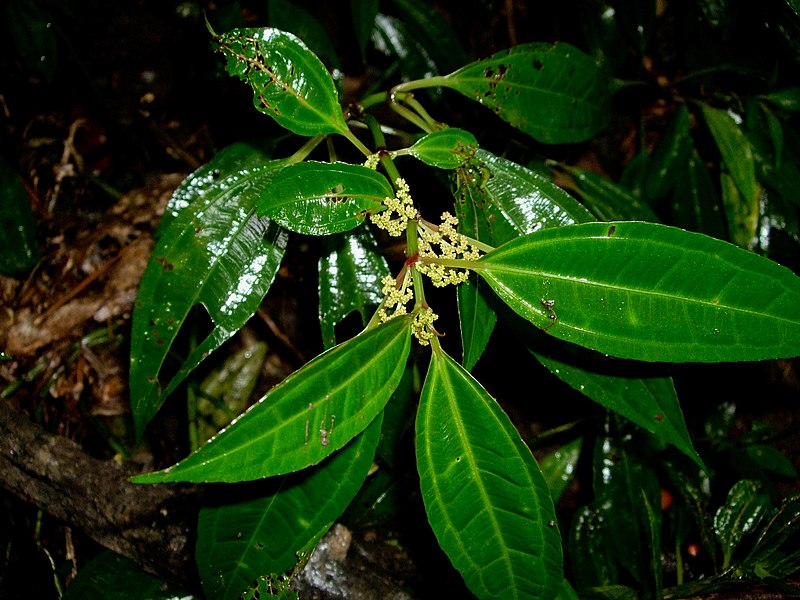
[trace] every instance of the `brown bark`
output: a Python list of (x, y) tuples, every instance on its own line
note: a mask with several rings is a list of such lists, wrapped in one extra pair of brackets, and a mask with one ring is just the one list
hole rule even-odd
[(103, 546), (133, 560), (148, 571), (177, 582), (189, 583), (194, 572), (192, 533), (197, 522), (198, 496), (192, 487), (173, 485), (136, 485), (127, 480), (132, 475), (115, 462), (99, 460), (90, 456), (71, 440), (50, 434), (4, 402), (0, 402), (0, 485), (19, 498), (36, 505), (66, 524), (79, 529)]

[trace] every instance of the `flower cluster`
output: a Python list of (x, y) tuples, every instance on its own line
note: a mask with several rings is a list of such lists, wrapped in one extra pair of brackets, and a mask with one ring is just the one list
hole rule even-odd
[[(419, 254), (420, 258), (430, 257), (474, 261), (479, 258), (480, 252), (469, 240), (466, 236), (457, 232), (458, 219), (446, 212), (442, 214), (440, 226), (436, 227), (421, 221), (419, 229)], [(451, 284), (457, 284), (467, 280), (470, 271), (463, 269), (457, 269), (439, 264), (425, 262), (421, 260), (414, 266), (422, 273), (426, 274), (431, 280), (435, 286), (441, 287)]]
[(378, 165), (380, 161), (381, 155), (379, 152), (369, 155), (362, 165), (372, 170), (376, 170)]
[(438, 319), (438, 315), (432, 311), (429, 307), (424, 306), (415, 315), (412, 325), (412, 332), (422, 346), (427, 346), (432, 338), (438, 335), (432, 325), (434, 321)]
[(382, 291), (384, 298), (377, 312), (381, 322), (385, 322), (397, 316), (407, 314), (406, 304), (411, 301), (413, 297), (412, 280), (407, 269), (403, 273), (403, 278), (398, 287), (398, 282), (390, 275), (385, 276), (381, 281), (383, 286)]
[(395, 183), (397, 191), (395, 197), (391, 198), (387, 197), (384, 201), (387, 209), (379, 213), (374, 213), (370, 215), (371, 221), (380, 228), (385, 230), (391, 235), (396, 237), (402, 235), (405, 231), (409, 220), (414, 220), (418, 218), (418, 214), (410, 194), (410, 188), (403, 178), (398, 178)]

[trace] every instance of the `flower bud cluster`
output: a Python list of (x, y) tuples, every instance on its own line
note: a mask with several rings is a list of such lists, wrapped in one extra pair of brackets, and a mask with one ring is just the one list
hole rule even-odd
[(414, 220), (418, 218), (418, 212), (414, 206), (410, 193), (410, 188), (403, 178), (398, 178), (395, 183), (397, 192), (393, 198), (388, 197), (384, 199), (384, 203), (388, 209), (381, 212), (371, 214), (370, 218), (373, 223), (380, 228), (385, 230), (392, 236), (397, 237), (404, 234), (409, 220)]
[[(445, 212), (442, 216), (440, 225), (436, 227), (420, 222), (419, 233), (419, 258), (433, 257), (474, 261), (479, 258), (480, 252), (469, 240), (466, 236), (457, 232), (458, 218)], [(454, 285), (466, 281), (470, 271), (426, 262), (420, 260), (416, 265), (417, 270), (429, 277), (435, 286), (442, 287), (450, 284)]]
[(438, 319), (438, 315), (432, 311), (429, 307), (424, 306), (415, 315), (412, 325), (412, 332), (422, 346), (426, 346), (430, 344), (430, 340), (438, 334), (432, 326), (433, 322)]
[(403, 280), (398, 287), (397, 281), (390, 275), (385, 276), (381, 281), (383, 286), (382, 291), (384, 298), (377, 312), (381, 322), (385, 322), (395, 317), (402, 315), (407, 314), (406, 304), (413, 299), (412, 279), (409, 275), (408, 270), (405, 270)]

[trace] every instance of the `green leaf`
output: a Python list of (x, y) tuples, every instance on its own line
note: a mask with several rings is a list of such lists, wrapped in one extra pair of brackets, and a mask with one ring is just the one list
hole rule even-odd
[(258, 207), (259, 213), (269, 217), (289, 230), (308, 235), (324, 235), (343, 232), (354, 228), (363, 221), (367, 213), (385, 209), (383, 199), (394, 196), (393, 188), (384, 176), (366, 167), (341, 162), (331, 163), (308, 161), (286, 167), (272, 179), (270, 185), (264, 188)]
[(488, 302), (486, 296), (486, 290), (481, 291), (487, 284), (478, 278), (472, 278), (457, 287), (457, 303), (461, 336), (463, 352), (462, 365), (470, 372), (482, 355), (488, 343), (497, 321), (497, 315)]
[(250, 84), (254, 92), (253, 103), (257, 110), (272, 117), (279, 125), (299, 135), (310, 136), (333, 133), (344, 134), (347, 130), (333, 80), (321, 61), (302, 41), (293, 34), (272, 28), (245, 28), (235, 30), (217, 37), (217, 47), (227, 58), (226, 71)]
[(755, 531), (770, 509), (770, 503), (768, 495), (762, 491), (762, 484), (753, 480), (740, 480), (729, 491), (725, 504), (718, 509), (714, 517), (714, 529), (723, 552), (723, 569), (728, 567), (735, 551), (744, 536)]
[(18, 174), (4, 158), (0, 157), (0, 189), (2, 193), (2, 202), (0, 202), (0, 275), (21, 278), (26, 276), (39, 260), (40, 253), (36, 237), (36, 225), (30, 198)]
[(749, 142), (734, 116), (727, 111), (702, 104), (701, 106), (704, 118), (714, 138), (720, 152), (723, 161), (745, 202), (748, 203), (758, 198), (759, 186), (756, 179), (753, 152)]
[(269, 24), (276, 29), (293, 34), (303, 41), (310, 51), (319, 57), (327, 59), (329, 65), (337, 70), (341, 68), (336, 50), (327, 29), (309, 12), (297, 3), (284, 0), (268, 0)]
[(656, 147), (647, 168), (644, 193), (646, 198), (651, 202), (666, 196), (676, 183), (680, 182), (679, 175), (681, 167), (684, 163), (693, 146), (689, 112), (685, 105), (680, 105), (665, 131), (663, 136)]
[(455, 34), (451, 26), (443, 15), (434, 5), (424, 2), (417, 2), (413, 0), (391, 0), (397, 9), (398, 15), (402, 20), (408, 33), (416, 45), (422, 48), (436, 67), (435, 73), (449, 72), (467, 63), (470, 58)]
[(438, 347), (433, 351), (430, 366), (422, 392), (417, 419), (417, 460), (423, 499), (431, 526), (440, 544), (471, 590), (480, 598), (521, 597), (547, 599), (555, 597), (562, 581), (562, 553), (553, 504), (545, 481), (533, 457), (511, 422), (493, 398), (461, 367)]
[(680, 227), (722, 239), (727, 239), (727, 230), (718, 192), (715, 188), (708, 169), (699, 156), (696, 150), (692, 145), (685, 157), (685, 163), (677, 167), (678, 172), (673, 189), (672, 202), (672, 214), (673, 224)]
[(798, 535), (800, 531), (800, 497), (797, 493), (793, 493), (783, 499), (779, 508), (771, 517), (760, 533), (753, 549), (742, 562), (743, 566), (752, 567), (755, 571), (757, 567), (768, 570), (771, 576), (779, 579), (783, 579), (795, 574), (800, 566), (800, 552), (797, 545)]
[(366, 62), (366, 48), (372, 34), (379, 6), (379, 0), (351, 0), (350, 4), (354, 29), (362, 62)]
[[(141, 436), (145, 427), (171, 392), (199, 363), (244, 325), (254, 313), (269, 288), (282, 259), (289, 235), (276, 224), (257, 216), (255, 205), (262, 188), (285, 163), (281, 161), (271, 161), (252, 149), (250, 154), (239, 145), (221, 152), (207, 165), (188, 177), (174, 194), (181, 199), (168, 205), (167, 225), (159, 230), (161, 238), (153, 252), (140, 284), (133, 312), (130, 377), (131, 402), (137, 436)], [(214, 323), (214, 329), (185, 359), (168, 382), (160, 380), (160, 373), (180, 328), (195, 305), (203, 305)], [(253, 156), (259, 157), (261, 165), (237, 170), (241, 163), (253, 160)]]
[(612, 414), (602, 435), (598, 437), (594, 451), (594, 500), (579, 510), (574, 518), (569, 543), (569, 553), (578, 589), (595, 586), (618, 583), (623, 573), (627, 573), (643, 586), (650, 587), (653, 538), (660, 529), (651, 525), (651, 515), (643, 503), (642, 493), (652, 507), (660, 500), (660, 488), (653, 472), (642, 453), (632, 451), (632, 446), (639, 440), (629, 439), (627, 432), (614, 426), (615, 420)]
[(658, 224), (631, 222), (589, 223), (546, 229), (513, 240), (482, 257), (473, 268), (514, 311), (554, 336), (618, 357), (650, 361), (687, 361), (710, 362), (792, 357), (800, 354), (800, 279), (783, 266), (713, 238)]
[(533, 232), (543, 228), (554, 227), (593, 220), (591, 214), (570, 195), (547, 178), (531, 170), (479, 148), (470, 163), (456, 171), (455, 184), (456, 209), (464, 230), (473, 232), (471, 236), (492, 245), (499, 245), (524, 234)]
[(671, 377), (644, 372), (637, 364), (622, 364), (617, 361), (602, 360), (592, 355), (559, 356), (555, 354), (549, 355), (535, 352), (536, 358), (551, 372), (575, 389), (599, 404), (623, 416), (656, 436), (665, 442), (673, 445), (704, 469), (704, 465), (692, 443)]
[[(800, 112), (800, 87), (788, 87), (788, 88), (759, 96), (773, 105), (783, 110), (791, 112)], [(799, 5), (800, 7), (800, 0), (789, 0)]]
[(407, 153), (428, 165), (444, 169), (454, 169), (460, 167), (474, 155), (478, 147), (478, 142), (472, 134), (459, 128), (447, 128), (424, 136), (407, 149), (403, 151), (397, 151), (392, 154), (399, 155)]
[(554, 502), (557, 503), (572, 480), (582, 448), (583, 438), (578, 438), (563, 445), (540, 460), (539, 465)]
[(591, 57), (569, 44), (561, 42), (556, 44), (538, 43), (522, 44), (497, 53), (486, 59), (469, 64), (446, 76), (432, 79), (425, 86), (443, 86), (454, 90), (480, 103), (493, 111), (502, 119), (541, 142), (553, 144), (579, 142), (589, 139), (605, 128), (608, 122), (610, 92), (607, 76)]
[(346, 444), (366, 427), (380, 413), (402, 376), (410, 347), (410, 317), (399, 317), (324, 352), (291, 375), (207, 444), (179, 463), (161, 471), (137, 476), (132, 479), (138, 483), (157, 483), (175, 481), (210, 482), (230, 482), (252, 480), (297, 471), (317, 463)]
[(335, 326), (353, 311), (359, 311), (365, 326), (370, 312), (383, 300), (381, 279), (389, 273), (389, 268), (370, 230), (364, 227), (348, 232), (323, 238), (323, 249), (319, 264), (319, 315), (322, 332), (323, 344), (326, 349), (336, 344)]
[(180, 587), (143, 571), (139, 566), (129, 559), (109, 551), (104, 551), (84, 565), (66, 589), (63, 600), (80, 600), (109, 597), (109, 590), (113, 590), (113, 598), (120, 600), (174, 600), (178, 598), (185, 600), (192, 600), (196, 597)]
[[(318, 465), (302, 471), (255, 484), (252, 498), (202, 507), (199, 516), (197, 533), (196, 558), (204, 590), (208, 598), (237, 598), (259, 576), (272, 573), (282, 574), (295, 564), (298, 552), (310, 549), (340, 515), (359, 490), (369, 471), (380, 435), (382, 418), (379, 414), (368, 428), (340, 450)], [(231, 489), (226, 488), (225, 498), (240, 498), (235, 486)]]
[(722, 199), (728, 222), (729, 235), (732, 242), (743, 248), (751, 250), (757, 247), (758, 241), (757, 235), (759, 222), (760, 204), (758, 196), (749, 199), (743, 196), (733, 177), (728, 173), (724, 172), (719, 175), (722, 194)]
[(565, 171), (575, 178), (577, 185), (576, 191), (580, 196), (584, 203), (599, 220), (607, 221), (618, 220), (640, 220), (658, 223), (659, 219), (650, 207), (622, 185), (617, 184), (599, 174), (583, 169), (566, 165), (559, 165), (560, 169)]
[(397, 68), (404, 79), (415, 79), (435, 76), (439, 72), (424, 43), (417, 40), (400, 19), (387, 15), (378, 13), (376, 17), (372, 40), (376, 50), (390, 58), (397, 60)]

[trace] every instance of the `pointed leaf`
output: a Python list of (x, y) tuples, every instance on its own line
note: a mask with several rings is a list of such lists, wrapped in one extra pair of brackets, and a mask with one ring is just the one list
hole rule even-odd
[(607, 76), (592, 58), (571, 45), (563, 43), (527, 43), (499, 52), (488, 58), (465, 66), (447, 76), (431, 80), (428, 84), (451, 88), (489, 108), (510, 124), (544, 143), (569, 143), (587, 140), (606, 127), (609, 115), (609, 88)]
[(729, 112), (703, 104), (702, 109), (704, 118), (715, 140), (725, 165), (746, 203), (758, 198), (759, 189), (755, 174), (755, 168), (752, 149), (750, 144), (736, 120)]
[(731, 561), (734, 551), (746, 534), (754, 532), (771, 508), (769, 497), (762, 489), (762, 484), (753, 480), (740, 480), (730, 490), (725, 504), (719, 508), (714, 517), (714, 529), (723, 552), (723, 569), (727, 568)]
[(552, 499), (538, 466), (508, 417), (477, 381), (440, 349), (435, 349), (423, 389), (417, 419), (417, 460), (424, 503), (431, 526), (440, 544), (471, 590), (480, 598), (522, 597), (546, 599), (554, 598), (562, 582), (561, 546)]
[(665, 131), (663, 136), (656, 147), (650, 161), (648, 162), (644, 193), (647, 200), (651, 202), (666, 196), (675, 184), (680, 181), (678, 177), (681, 165), (685, 162), (687, 155), (691, 153), (692, 144), (689, 111), (685, 105), (680, 105)]
[(692, 145), (685, 157), (686, 163), (677, 166), (678, 174), (674, 185), (672, 199), (672, 208), (673, 224), (680, 227), (722, 239), (728, 239), (724, 213), (721, 208), (719, 193), (715, 188), (708, 169), (699, 156), (696, 150)]
[(179, 463), (162, 471), (136, 476), (133, 480), (139, 483), (156, 483), (174, 481), (211, 482), (228, 482), (252, 480), (296, 471), (319, 462), (363, 431), (381, 411), (401, 378), (410, 348), (410, 317), (399, 317), (360, 335), (321, 354), (291, 375), (207, 444)]
[[(283, 256), (289, 235), (276, 224), (255, 215), (255, 205), (261, 189), (285, 163), (263, 159), (261, 166), (228, 173), (225, 160), (217, 161), (221, 168), (203, 168), (178, 189), (187, 203), (171, 204), (177, 213), (160, 232), (161, 238), (153, 252), (140, 284), (134, 308), (131, 341), (130, 385), (132, 409), (138, 437), (169, 394), (199, 363), (244, 325), (254, 313), (270, 286)], [(215, 326), (208, 337), (195, 348), (168, 382), (159, 380), (160, 372), (180, 328), (193, 306), (204, 305)]]
[(577, 355), (575, 361), (563, 360), (559, 357), (536, 353), (536, 358), (559, 378), (597, 403), (623, 416), (668, 443), (673, 445), (697, 463), (701, 468), (705, 467), (692, 443), (672, 380), (668, 376), (646, 375), (637, 378), (637, 365), (623, 365), (616, 361), (580, 360)]
[(270, 116), (283, 127), (299, 135), (310, 136), (333, 133), (343, 133), (347, 131), (333, 80), (321, 61), (301, 40), (291, 33), (272, 28), (245, 28), (235, 30), (217, 37), (217, 47), (227, 58), (226, 71), (250, 84), (254, 92), (253, 104), (259, 111)]
[(478, 142), (472, 134), (464, 130), (456, 128), (449, 128), (425, 135), (405, 151), (395, 152), (395, 154), (407, 153), (428, 165), (444, 169), (454, 169), (462, 165), (473, 156), (478, 147)]
[(471, 371), (483, 353), (489, 341), (498, 317), (486, 299), (486, 294), (480, 291), (487, 284), (479, 278), (471, 279), (457, 287), (457, 302), (463, 352), (462, 364), (466, 370)]
[(800, 278), (778, 264), (724, 242), (698, 234), (651, 223), (623, 222), (607, 224), (589, 223), (544, 230), (513, 240), (480, 258), (474, 269), (515, 312), (557, 337), (615, 356), (653, 361), (735, 361), (797, 356), (800, 352)]
[(582, 448), (583, 438), (578, 438), (565, 444), (549, 454), (539, 461), (540, 468), (550, 491), (553, 501), (557, 504), (560, 498), (572, 480)]
[(485, 150), (479, 149), (472, 160), (463, 168), (458, 169), (456, 179), (456, 209), (463, 218), (461, 224), (467, 234), (493, 245), (499, 245), (524, 234), (548, 227), (555, 227), (592, 220), (592, 215), (569, 194), (544, 176), (506, 159), (496, 156)]
[(394, 196), (394, 192), (387, 179), (378, 173), (363, 166), (344, 163), (328, 163), (308, 161), (285, 167), (264, 190), (258, 206), (260, 212), (290, 230), (309, 235), (324, 235), (343, 232), (354, 228), (363, 221), (367, 213), (385, 209), (383, 199)]
[(335, 326), (353, 311), (359, 311), (365, 326), (370, 312), (383, 300), (381, 279), (390, 272), (385, 259), (380, 252), (376, 240), (368, 228), (362, 227), (352, 231), (332, 236), (326, 236), (323, 240), (323, 250), (319, 265), (319, 314), (324, 347), (327, 349), (336, 343)]
[(626, 188), (596, 173), (581, 168), (564, 165), (559, 167), (574, 177), (577, 183), (577, 192), (585, 204), (599, 220), (607, 221), (616, 220), (640, 220), (654, 222), (659, 222), (658, 218), (651, 208)]
[(260, 482), (256, 487), (257, 495), (249, 500), (203, 507), (200, 512), (198, 523), (196, 558), (205, 593), (210, 598), (236, 598), (260, 576), (267, 574), (282, 574), (295, 564), (298, 552), (309, 549), (341, 514), (359, 490), (369, 471), (380, 435), (382, 419), (379, 415), (366, 430), (320, 464), (300, 472)]

